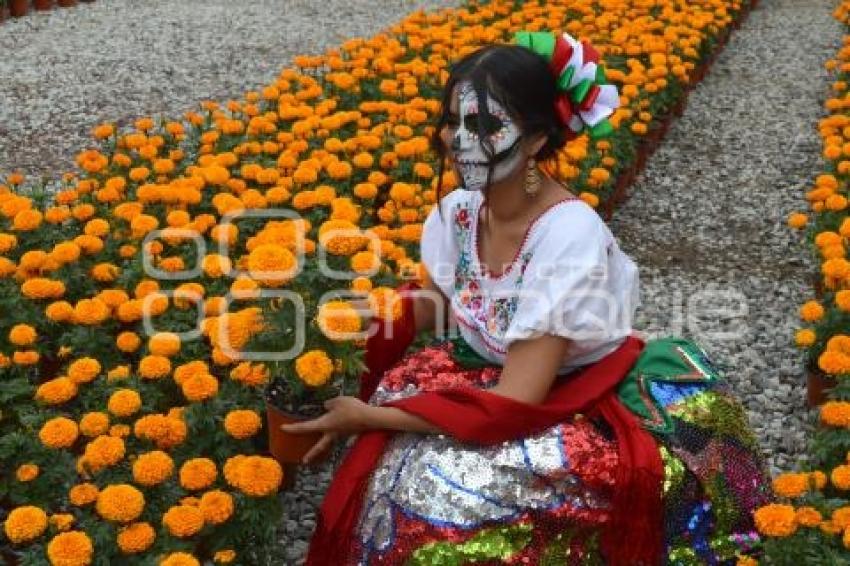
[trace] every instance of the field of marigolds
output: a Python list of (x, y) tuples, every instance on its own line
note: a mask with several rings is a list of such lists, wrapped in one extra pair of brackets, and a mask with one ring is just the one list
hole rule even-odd
[[(226, 104), (211, 102), (168, 122), (142, 118), (123, 132), (107, 122), (94, 129), (92, 145), (77, 155), (78, 172), (63, 176), (59, 190), (46, 190), (13, 173), (0, 176), (0, 561), (13, 564), (68, 566), (127, 564), (269, 563), (280, 543), (276, 532), (284, 470), (267, 452), (264, 391), (271, 380), (285, 379), (292, 394), (350, 386), (363, 370), (363, 318), (351, 299), (367, 295), (374, 310), (392, 317), (398, 283), (421, 276), (417, 259), (422, 222), (435, 202), (439, 167), (428, 147), (442, 82), (450, 61), (486, 43), (508, 41), (519, 30), (561, 30), (592, 42), (602, 55), (606, 79), (621, 89), (621, 105), (610, 118), (615, 133), (602, 142), (583, 136), (569, 143), (548, 169), (570, 183), (593, 206), (606, 206), (638, 157), (749, 7), (747, 0), (650, 1), (644, 0), (558, 0), (550, 2), (493, 0), (429, 13), (417, 12), (376, 37), (352, 39), (319, 56), (300, 56), (273, 83)], [(844, 115), (846, 83), (837, 81), (833, 114), (821, 127), (837, 172), (820, 178), (815, 219), (829, 292), (821, 307), (807, 306), (805, 316), (831, 326), (800, 335), (816, 349), (845, 319), (850, 300), (828, 284), (847, 277), (841, 241), (850, 224), (834, 193), (850, 169), (839, 158), (849, 126)], [(797, 477), (831, 480), (838, 493), (849, 488), (850, 403), (838, 400), (823, 407), (824, 433), (818, 457), (826, 472), (777, 480), (779, 489), (805, 491)], [(810, 506), (785, 521), (785, 507), (764, 512), (771, 529), (779, 536), (795, 522), (822, 526), (798, 532), (794, 548), (806, 553), (813, 539), (838, 553), (850, 507), (822, 523), (819, 513), (835, 501), (815, 491)], [(835, 337), (827, 344), (821, 367), (833, 373), (847, 373), (850, 337)], [(456, 186), (451, 174), (443, 173), (446, 191)]]

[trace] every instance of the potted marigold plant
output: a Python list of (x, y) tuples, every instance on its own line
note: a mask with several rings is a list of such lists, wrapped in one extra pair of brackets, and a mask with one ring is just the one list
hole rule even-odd
[[(363, 361), (365, 338), (373, 327), (369, 325), (372, 315), (392, 317), (393, 304), (401, 305), (394, 290), (388, 287), (380, 287), (364, 293), (364, 300), (329, 299), (315, 306), (315, 315), (307, 322), (305, 347), (291, 360), (271, 363), (272, 377), (266, 390), (266, 408), (270, 452), (279, 462), (292, 468), (301, 462), (304, 456), (320, 438), (321, 434), (291, 434), (280, 430), (281, 425), (319, 417), (324, 411), (324, 402), (339, 395), (356, 395), (360, 387), (359, 378), (366, 368)], [(284, 344), (288, 330), (294, 328), (296, 317), (294, 305), (272, 301), (265, 316), (272, 330), (258, 336), (255, 344)]]

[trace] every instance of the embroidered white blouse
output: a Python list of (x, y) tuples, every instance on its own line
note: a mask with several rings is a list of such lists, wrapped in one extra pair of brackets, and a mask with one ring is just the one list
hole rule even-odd
[(492, 273), (479, 261), (477, 239), (479, 215), (483, 194), (459, 188), (442, 198), (442, 220), (436, 204), (424, 223), (421, 244), (421, 259), (432, 280), (450, 300), (452, 313), (464, 338), (476, 352), (493, 363), (504, 364), (510, 342), (549, 333), (569, 338), (573, 342), (560, 369), (559, 375), (600, 359), (617, 348), (632, 331), (633, 318), (639, 303), (639, 279), (637, 266), (621, 249), (607, 226), (595, 210), (580, 199), (570, 196), (546, 209), (530, 225), (513, 261), (499, 274)]

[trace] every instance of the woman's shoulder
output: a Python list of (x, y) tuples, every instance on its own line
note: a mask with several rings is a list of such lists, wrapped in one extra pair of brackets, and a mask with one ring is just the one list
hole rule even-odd
[(536, 226), (539, 238), (551, 248), (568, 248), (578, 245), (583, 247), (596, 240), (606, 245), (611, 242), (613, 237), (608, 226), (596, 210), (582, 199), (573, 196), (569, 196), (547, 208), (538, 218)]
[(478, 203), (477, 191), (469, 191), (462, 188), (456, 188), (443, 196), (437, 202), (433, 204), (425, 221), (425, 231), (438, 230), (437, 226), (445, 226), (445, 222), (453, 222), (467, 227), (467, 222)]

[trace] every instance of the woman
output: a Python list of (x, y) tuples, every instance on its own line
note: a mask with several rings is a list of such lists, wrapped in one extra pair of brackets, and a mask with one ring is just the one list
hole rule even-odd
[[(638, 272), (595, 210), (537, 167), (582, 130), (597, 138), (609, 129), (606, 118), (619, 102), (615, 87), (606, 85), (593, 48), (564, 34), (522, 33), (516, 45), (488, 46), (455, 63), (448, 79), (434, 141), (436, 152), (452, 163), (463, 186), (443, 197), (424, 223), (420, 255), (428, 275), (422, 288), (406, 286), (402, 319), (392, 322), (388, 339), (383, 324), (367, 345), (367, 373), (361, 399), (343, 396), (327, 403), (328, 413), (313, 421), (284, 427), (291, 432), (323, 431), (323, 439), (305, 458), (313, 461), (342, 435), (360, 434), (329, 488), (307, 558), (310, 565), (365, 564), (713, 564), (733, 561), (757, 543), (750, 511), (768, 499), (764, 470), (742, 408), (730, 397), (715, 367), (696, 344), (674, 338), (645, 342), (632, 333), (631, 324), (638, 301)], [(445, 330), (445, 321), (456, 323), (460, 334), (401, 357), (416, 331)]]

